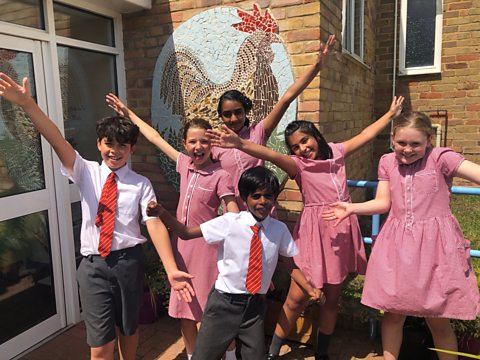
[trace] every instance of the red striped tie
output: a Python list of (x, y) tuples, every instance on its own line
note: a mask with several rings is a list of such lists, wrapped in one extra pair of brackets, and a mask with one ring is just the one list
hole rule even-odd
[(256, 224), (255, 226), (251, 226), (253, 233), (250, 246), (250, 253), (249, 260), (246, 283), (246, 288), (251, 294), (255, 294), (259, 291), (261, 287), (262, 273), (262, 246), (261, 241), (259, 236), (260, 224)]
[(103, 187), (100, 200), (98, 207), (95, 223), (97, 227), (100, 227), (100, 236), (98, 250), (101, 256), (106, 257), (111, 251), (116, 209), (117, 187), (114, 171), (108, 177)]

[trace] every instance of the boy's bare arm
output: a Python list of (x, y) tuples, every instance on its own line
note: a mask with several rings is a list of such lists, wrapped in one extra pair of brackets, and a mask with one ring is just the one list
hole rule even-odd
[(43, 135), (53, 148), (65, 168), (69, 170), (73, 170), (76, 156), (74, 149), (63, 136), (57, 127), (39, 107), (32, 98), (30, 92), (27, 78), (23, 78), (23, 85), (18, 85), (6, 74), (0, 72), (0, 96), (13, 104), (20, 106), (24, 110), (31, 120), (36, 129)]
[(182, 240), (189, 240), (194, 238), (203, 237), (200, 226), (194, 227), (188, 227), (180, 222), (173, 216), (161, 205), (153, 201), (148, 204), (147, 211), (147, 215), (152, 216), (159, 217), (166, 225), (170, 229), (179, 236)]
[(145, 222), (150, 236), (167, 274), (168, 279), (179, 300), (183, 300), (187, 302), (191, 302), (194, 295), (195, 295), (192, 286), (186, 281), (194, 276), (182, 271), (179, 271), (174, 258), (169, 236), (168, 232), (165, 226), (159, 218), (150, 219)]

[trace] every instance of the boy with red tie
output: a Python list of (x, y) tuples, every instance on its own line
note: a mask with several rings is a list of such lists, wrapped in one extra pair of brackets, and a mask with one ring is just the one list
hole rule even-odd
[(228, 213), (204, 223), (197, 227), (188, 228), (175, 219), (158, 204), (150, 204), (146, 213), (159, 216), (184, 240), (202, 236), (210, 244), (218, 246), (217, 263), (219, 274), (207, 302), (192, 359), (199, 360), (220, 360), (231, 341), (237, 338), (241, 343), (242, 359), (255, 360), (263, 360), (265, 356), (264, 332), (263, 321), (266, 308), (265, 297), (280, 254), (282, 257), (281, 262), (287, 265), (292, 277), (315, 301), (322, 295), (319, 289), (314, 289), (298, 269), (293, 269), (292, 257), (298, 252), (289, 231), (285, 224), (269, 216), (271, 209), (280, 190), (278, 181), (273, 173), (264, 167), (259, 166), (247, 170), (241, 175), (238, 186), (240, 195), (245, 202), (248, 210), (237, 213)]
[(27, 79), (23, 78), (23, 87), (17, 84), (5, 74), (0, 73), (0, 96), (14, 104), (21, 106), (37, 129), (53, 147), (62, 164), (62, 172), (78, 185), (80, 190), (82, 210), (81, 243), (80, 252), (84, 257), (77, 271), (81, 303), (87, 331), (87, 343), (91, 346), (91, 359), (113, 359), (115, 340), (118, 332), (119, 351), (123, 360), (134, 360), (138, 341), (138, 315), (141, 295), (143, 291), (144, 261), (141, 244), (147, 240), (140, 234), (139, 216), (145, 224), (165, 268), (170, 282), (177, 295), (189, 301), (194, 291), (184, 279), (190, 276), (178, 270), (174, 260), (167, 230), (160, 219), (149, 217), (146, 213), (147, 203), (156, 199), (152, 186), (148, 179), (130, 170), (126, 164), (132, 153), (140, 130), (129, 120), (117, 117), (106, 118), (97, 123), (97, 146), (103, 160), (101, 164), (83, 159), (64, 138), (57, 127), (42, 111), (31, 97)]

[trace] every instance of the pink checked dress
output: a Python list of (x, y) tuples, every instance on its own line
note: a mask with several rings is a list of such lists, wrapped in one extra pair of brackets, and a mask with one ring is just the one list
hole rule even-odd
[[(180, 154), (177, 160), (176, 170), (180, 175), (180, 197), (177, 209), (177, 220), (190, 227), (199, 225), (216, 217), (221, 198), (228, 195), (235, 195), (230, 175), (220, 167), (218, 162), (211, 164), (200, 170), (196, 170), (190, 157)], [(191, 280), (195, 295), (191, 303), (177, 300), (177, 296), (170, 296), (169, 315), (176, 318), (182, 318), (200, 321), (204, 310), (208, 295), (213, 286), (218, 274), (217, 265), (217, 248), (207, 244), (203, 238), (197, 238), (186, 241), (176, 238), (173, 242), (174, 255), (179, 269), (187, 272), (195, 277)]]
[(440, 317), (460, 319), (474, 319), (480, 312), (480, 301), (476, 278), (471, 266), (469, 254), (470, 246), (469, 241), (464, 238), (458, 223), (452, 214), (450, 208), (450, 188), (457, 169), (464, 159), (461, 155), (447, 148), (428, 148), (424, 157), (410, 165), (399, 164), (394, 153), (385, 155), (380, 159), (378, 175), (380, 181), (389, 181), (392, 205), (389, 214), (375, 242), (369, 261), (361, 303), (374, 308), (400, 314), (427, 317)]
[[(264, 166), (264, 161), (262, 160), (247, 154), (237, 149), (224, 148), (214, 147), (212, 150), (212, 157), (220, 162), (223, 169), (225, 169), (232, 177), (233, 184), (235, 189), (236, 200), (240, 210), (247, 210), (243, 200), (241, 198), (238, 191), (238, 182), (243, 172), (248, 169), (257, 166)], [(266, 145), (268, 139), (262, 121), (249, 127), (244, 127), (238, 134), (240, 138), (248, 140), (256, 144), (262, 145)]]
[(294, 239), (300, 253), (294, 258), (296, 264), (315, 287), (320, 288), (326, 283), (331, 284), (341, 284), (350, 272), (355, 272), (363, 274), (366, 267), (366, 258), (361, 234), (356, 216), (352, 216), (345, 220), (335, 227), (333, 221), (326, 221), (321, 218), (321, 214), (332, 203), (338, 201), (351, 201), (347, 188), (344, 156), (345, 152), (343, 144), (336, 144), (330, 143), (334, 158), (326, 160), (312, 160), (296, 156), (291, 156), (299, 168), (295, 180), (303, 195), (304, 208), (301, 213), (294, 230)]

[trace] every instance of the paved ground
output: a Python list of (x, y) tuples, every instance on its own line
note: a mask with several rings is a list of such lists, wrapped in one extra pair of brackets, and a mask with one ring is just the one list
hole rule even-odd
[[(153, 324), (141, 326), (140, 332), (141, 336), (137, 359), (144, 360), (186, 360), (187, 358), (183, 350), (183, 344), (180, 335), (179, 325), (177, 321), (165, 316)], [(85, 342), (85, 328), (83, 322), (73, 327), (47, 342), (37, 349), (22, 357), (23, 360), (84, 360), (89, 359), (89, 349)], [(384, 358), (378, 355), (380, 348), (379, 343), (369, 343), (365, 334), (351, 332), (347, 330), (342, 330), (337, 332), (331, 343), (331, 360), (371, 359), (380, 360)], [(313, 353), (311, 347), (292, 342), (282, 348), (281, 360), (305, 359), (314, 360)]]

